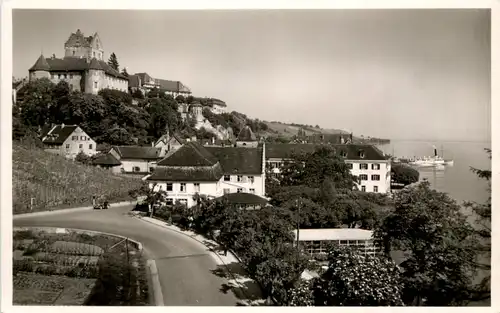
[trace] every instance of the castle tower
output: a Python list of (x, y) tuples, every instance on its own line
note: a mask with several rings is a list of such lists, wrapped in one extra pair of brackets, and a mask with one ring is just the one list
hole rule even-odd
[(258, 146), (258, 142), (254, 134), (251, 129), (247, 124), (240, 132), (237, 138), (236, 142), (236, 146), (239, 147), (250, 147), (254, 148)]
[(88, 93), (97, 94), (99, 90), (106, 88), (105, 83), (106, 85), (104, 70), (96, 58), (92, 58), (89, 65), (88, 71), (86, 72), (85, 83), (85, 92)]
[(50, 67), (47, 61), (43, 55), (42, 53), (35, 63), (29, 70), (29, 79), (30, 81), (36, 79), (42, 78), (46, 78), (50, 79)]
[(198, 123), (202, 123), (204, 119), (203, 114), (203, 108), (201, 104), (197, 102), (196, 102), (191, 105), (192, 116), (196, 119), (197, 124)]
[(83, 33), (78, 29), (76, 33), (72, 33), (68, 39), (65, 44), (65, 57), (85, 58), (89, 60), (93, 58), (100, 60), (104, 60), (104, 51), (99, 37), (97, 33), (92, 36), (85, 37)]

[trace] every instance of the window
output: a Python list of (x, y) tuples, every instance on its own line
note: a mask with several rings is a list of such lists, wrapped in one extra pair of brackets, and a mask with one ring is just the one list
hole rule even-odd
[(251, 188), (249, 189), (250, 193), (255, 194), (255, 189), (253, 188)]
[(194, 186), (195, 192), (200, 192), (200, 183), (194, 183)]
[(224, 181), (230, 181), (230, 175), (224, 175)]
[(374, 174), (376, 175), (371, 175), (371, 180), (375, 181), (379, 181), (380, 179), (380, 175), (378, 175)]
[(58, 78), (61, 79), (62, 77), (62, 75), (60, 74), (58, 74)]
[(253, 184), (254, 182), (254, 176), (248, 176), (248, 178), (249, 182)]
[(78, 136), (72, 136), (72, 140), (74, 141), (78, 140)]
[(85, 141), (86, 139), (86, 137), (84, 136), (80, 136), (80, 140)]
[(369, 180), (368, 179), (368, 175), (364, 174), (360, 174), (362, 175), (359, 175), (359, 179), (363, 181)]
[(94, 88), (98, 88), (98, 83), (96, 82), (94, 82)]
[(64, 74), (64, 79), (68, 78), (67, 77), (67, 74)]
[(380, 164), (372, 164), (371, 168), (373, 169), (371, 170), (380, 170)]
[(72, 55), (74, 56), (75, 55), (75, 51), (72, 51)]
[(154, 167), (150, 167), (149, 170), (150, 174), (151, 173), (154, 171)]
[(243, 192), (243, 188), (238, 188), (237, 191), (237, 193), (242, 193)]
[(70, 144), (66, 144), (66, 149), (69, 149), (70, 148)]
[(243, 180), (243, 176), (242, 175), (238, 175), (237, 178), (237, 182), (242, 182)]
[(166, 204), (169, 205), (173, 205), (174, 203), (172, 198), (167, 198), (166, 200)]
[(347, 152), (343, 150), (340, 152), (341, 157), (345, 158), (346, 156), (347, 158)]
[(368, 167), (368, 164), (364, 163), (361, 163), (360, 165), (360, 169), (366, 169), (367, 171)]
[(373, 188), (373, 192), (378, 192), (378, 186), (374, 186)]
[(361, 186), (361, 191), (365, 192), (366, 190), (366, 186)]
[(79, 144), (79, 149), (82, 149), (83, 148), (83, 144)]
[(224, 188), (223, 191), (224, 194), (229, 194), (230, 193), (230, 189), (228, 188)]
[(350, 169), (353, 169), (353, 164), (351, 163), (347, 163), (347, 167)]
[(180, 192), (186, 192), (186, 183), (181, 183), (180, 186)]
[(365, 156), (365, 154), (363, 150), (359, 151), (359, 156), (360, 158), (364, 158)]
[(89, 149), (93, 149), (93, 145), (91, 144), (89, 144)]
[(166, 186), (166, 191), (173, 191), (173, 184), (171, 183), (167, 183)]
[(140, 167), (136, 166), (133, 167), (133, 172), (140, 172)]

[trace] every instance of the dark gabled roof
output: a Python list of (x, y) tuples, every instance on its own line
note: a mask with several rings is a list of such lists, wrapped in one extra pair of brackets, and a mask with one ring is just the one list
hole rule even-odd
[(220, 180), (223, 175), (222, 169), (219, 164), (216, 164), (212, 166), (186, 167), (168, 167), (166, 166), (156, 167), (152, 175), (147, 178), (147, 180), (152, 181), (170, 181), (175, 182), (182, 181), (186, 182), (190, 181), (195, 182), (216, 181)]
[[(48, 66), (47, 71), (61, 72), (76, 71), (85, 71), (90, 69), (94, 69), (103, 70), (108, 75), (123, 79), (129, 79), (110, 66), (104, 61), (93, 58), (90, 63), (84, 58), (66, 57), (62, 59), (52, 57), (47, 59), (44, 58)], [(35, 68), (39, 62), (38, 59), (36, 64), (29, 71), (40, 70)]]
[(128, 79), (129, 81), (129, 87), (134, 88), (142, 87), (141, 86), (140, 81), (140, 77), (137, 75), (129, 75)]
[(47, 132), (44, 132), (42, 138), (42, 142), (46, 144), (50, 144), (59, 145), (63, 144), (64, 142), (78, 127), (77, 125), (57, 125), (53, 127)]
[(98, 165), (105, 165), (114, 166), (121, 165), (121, 162), (112, 155), (113, 154), (108, 153), (104, 153), (96, 156), (97, 157), (93, 160), (93, 164)]
[[(329, 144), (324, 146), (335, 148), (337, 155), (341, 156), (348, 160), (369, 160), (374, 161), (387, 159), (379, 149), (372, 145), (344, 144)], [(310, 153), (314, 152), (316, 148), (322, 145), (310, 144), (266, 144), (265, 147), (266, 158), (274, 158), (283, 159), (291, 157), (292, 153)], [(364, 158), (360, 156), (364, 154)]]
[(158, 166), (176, 166), (180, 167), (183, 166), (188, 167), (207, 166), (211, 166), (215, 165), (218, 161), (215, 157), (206, 150), (203, 146), (196, 142), (188, 142), (177, 150), (171, 155), (158, 162)]
[(186, 140), (183, 138), (182, 137), (179, 133), (175, 133), (170, 137), (173, 138), (178, 141), (178, 142), (182, 144), (186, 143)]
[(104, 70), (100, 63), (99, 62), (96, 58), (92, 58), (92, 59), (89, 65), (89, 69), (98, 70)]
[(148, 147), (142, 146), (112, 146), (118, 153), (122, 159), (142, 159), (155, 160), (160, 158), (159, 156), (161, 149), (147, 146)]
[(50, 66), (47, 61), (43, 55), (40, 55), (40, 56), (35, 63), (29, 70), (30, 71), (48, 71), (50, 70)]
[(257, 140), (254, 134), (251, 129), (247, 124), (240, 132), (237, 138), (237, 141), (257, 141)]
[(269, 202), (266, 199), (257, 195), (249, 193), (229, 193), (215, 199), (217, 201), (229, 201), (227, 202), (231, 204), (250, 205), (265, 205)]
[(257, 175), (262, 173), (262, 148), (226, 147), (218, 147), (208, 146), (203, 148), (216, 157), (219, 161), (225, 174), (255, 174)]

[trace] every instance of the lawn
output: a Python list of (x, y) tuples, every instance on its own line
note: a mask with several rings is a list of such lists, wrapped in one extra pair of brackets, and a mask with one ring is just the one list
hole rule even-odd
[(14, 229), (13, 252), (13, 289), (13, 303), (17, 305), (94, 305), (98, 306), (107, 305), (123, 306), (134, 305), (148, 305), (148, 285), (145, 267), (141, 252), (130, 242), (118, 237), (68, 230), (64, 233), (58, 233), (51, 230), (40, 228)]
[[(12, 187), (13, 193), (13, 214), (23, 213), (91, 205), (93, 195), (104, 196), (111, 202), (133, 200), (128, 191), (139, 189), (143, 184), (141, 177), (129, 177), (113, 174), (107, 170), (76, 163), (61, 156), (52, 154), (35, 147), (13, 141), (13, 163), (12, 167), (13, 183)], [(33, 198), (33, 207), (30, 209), (31, 201)]]

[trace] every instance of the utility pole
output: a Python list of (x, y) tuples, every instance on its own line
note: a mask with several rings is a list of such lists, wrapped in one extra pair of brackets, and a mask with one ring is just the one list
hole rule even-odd
[(300, 254), (299, 241), (300, 223), (300, 213), (301, 203), (299, 203), (299, 199), (296, 200), (297, 212), (297, 217), (296, 221), (297, 227), (297, 239), (296, 237), (297, 243), (297, 259), (299, 259)]

